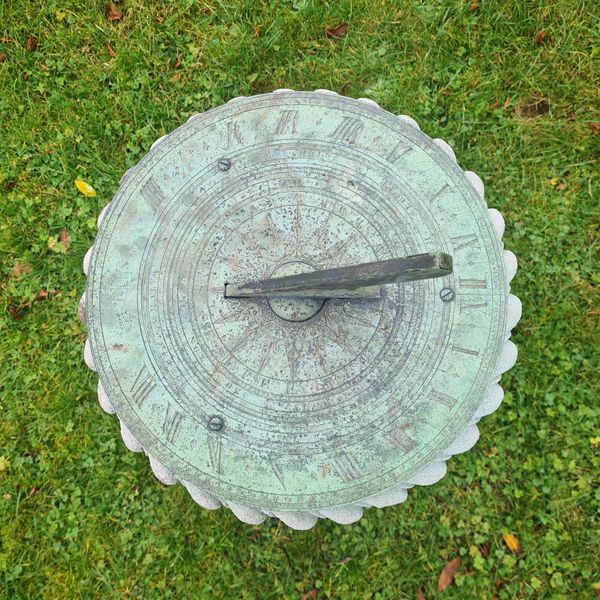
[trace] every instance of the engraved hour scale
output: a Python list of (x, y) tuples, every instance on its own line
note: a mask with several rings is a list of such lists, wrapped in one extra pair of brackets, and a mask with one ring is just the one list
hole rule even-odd
[(516, 346), (507, 340), (522, 311), (519, 300), (508, 292), (517, 259), (501, 245), (504, 222), (498, 210), (487, 209), (479, 176), (461, 170), (448, 143), (425, 136), (413, 119), (387, 112), (368, 99), (354, 100), (326, 91), (307, 92), (282, 91), (234, 100), (191, 120), (155, 143), (147, 156), (124, 176), (116, 196), (100, 215), (97, 239), (83, 261), (88, 284), (80, 308), (89, 333), (84, 359), (99, 374), (98, 395), (103, 409), (118, 416), (124, 441), (130, 450), (146, 452), (155, 475), (166, 484), (181, 482), (204, 508), (228, 507), (243, 521), (256, 524), (273, 515), (295, 529), (311, 528), (319, 516), (346, 524), (360, 519), (364, 507), (381, 507), (405, 501), (409, 487), (437, 482), (446, 472), (445, 459), (471, 447), (478, 438), (477, 420), (496, 409), (503, 397), (498, 378), (516, 361)]

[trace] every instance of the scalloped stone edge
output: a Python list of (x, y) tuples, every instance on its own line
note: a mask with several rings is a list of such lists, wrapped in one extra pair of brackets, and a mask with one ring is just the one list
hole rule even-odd
[[(464, 453), (473, 447), (479, 439), (478, 421), (496, 410), (503, 400), (504, 391), (498, 383), (502, 374), (514, 366), (518, 354), (516, 345), (510, 340), (511, 330), (516, 326), (522, 315), (522, 304), (518, 297), (509, 293), (507, 305), (507, 331), (504, 345), (499, 357), (495, 376), (485, 396), (469, 423), (437, 458), (407, 480), (377, 494), (344, 506), (335, 506), (309, 511), (274, 511), (264, 507), (254, 507), (240, 504), (211, 494), (176, 476), (139, 444), (134, 435), (119, 418), (121, 436), (126, 447), (132, 452), (145, 452), (149, 460), (150, 466), (157, 479), (167, 486), (179, 482), (185, 486), (193, 500), (204, 509), (214, 510), (223, 506), (229, 508), (240, 521), (253, 525), (260, 525), (268, 517), (278, 518), (292, 529), (301, 530), (311, 529), (320, 518), (329, 519), (340, 524), (350, 524), (358, 521), (362, 517), (364, 508), (374, 507), (381, 508), (402, 503), (407, 499), (409, 489), (415, 486), (431, 485), (443, 478), (447, 471), (446, 461), (456, 454)], [(502, 247), (505, 224), (502, 214), (496, 208), (488, 208), (487, 212)], [(517, 258), (510, 250), (503, 250), (504, 265), (509, 286), (517, 271)], [(485, 204), (483, 180), (473, 171), (464, 171), (465, 176), (481, 201)], [(116, 413), (100, 381), (98, 385), (98, 401), (103, 410), (109, 414)], [(431, 141), (456, 164), (457, 160), (452, 147), (443, 140), (436, 138)], [(88, 338), (84, 346), (84, 360), (89, 369), (96, 371)], [(79, 318), (85, 323), (86, 295), (84, 291), (78, 307)], [(87, 275), (94, 246), (92, 245), (83, 259), (83, 271)], [(411, 116), (398, 115), (399, 119), (418, 130), (420, 126)], [(101, 211), (97, 220), (99, 228), (110, 205), (110, 201)], [(134, 170), (135, 166), (127, 170), (121, 178), (120, 185), (124, 184)], [(376, 102), (368, 98), (361, 98), (355, 101), (380, 107)], [(312, 93), (339, 95), (331, 90), (318, 89)], [(151, 149), (157, 146), (167, 136), (162, 136), (152, 144)], [(288, 89), (279, 89), (272, 92), (277, 94), (295, 91)], [(232, 98), (228, 103), (239, 101), (244, 97)], [(198, 116), (198, 112), (189, 118), (188, 122)]]

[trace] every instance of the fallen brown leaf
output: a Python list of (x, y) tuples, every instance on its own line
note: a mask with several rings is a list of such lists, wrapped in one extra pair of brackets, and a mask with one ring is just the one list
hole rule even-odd
[(417, 600), (426, 600), (426, 598), (423, 591), (420, 589), (417, 593)]
[(30, 52), (34, 51), (37, 47), (38, 43), (38, 41), (36, 37), (32, 35), (28, 35), (27, 38), (26, 45), (26, 49), (29, 53)]
[(492, 109), (495, 109), (499, 107), (499, 100), (495, 100), (491, 106)]
[(6, 55), (2, 53), (0, 53), (0, 63), (4, 62), (6, 59)]
[(461, 561), (461, 557), (456, 557), (448, 562), (443, 568), (439, 575), (438, 582), (437, 590), (442, 591), (449, 587), (453, 583), (455, 575), (459, 566)]
[(116, 53), (110, 45), (109, 42), (106, 42), (105, 45), (111, 57), (114, 58), (116, 57)]
[(479, 0), (474, 0), (470, 5), (468, 9), (469, 11), (473, 12), (479, 9), (480, 5)]
[(561, 182), (556, 186), (558, 190), (562, 191), (566, 189), (567, 187), (567, 183), (565, 182)]
[(71, 238), (69, 232), (65, 229), (63, 228), (60, 232), (59, 237), (59, 241), (63, 246), (66, 251), (69, 247)]
[(517, 537), (513, 534), (507, 533), (508, 534), (503, 534), (503, 538), (505, 543), (511, 552), (518, 554), (521, 550), (521, 546), (519, 541)]
[(338, 39), (342, 38), (346, 35), (348, 28), (348, 22), (341, 22), (340, 24), (333, 28), (325, 30), (326, 36), (330, 38)]
[(110, 22), (115, 22), (121, 20), (123, 16), (123, 14), (119, 8), (112, 2), (108, 2), (105, 7), (105, 13), (106, 19)]
[(306, 593), (302, 595), (300, 600), (304, 600), (315, 599), (317, 596), (317, 591), (314, 587), (313, 589)]
[(260, 24), (256, 26), (253, 32), (253, 37), (259, 37), (260, 33), (261, 33), (262, 25), (260, 25)]
[(542, 29), (535, 35), (534, 40), (535, 42), (538, 46), (544, 44), (546, 39), (546, 33), (545, 29)]
[(591, 122), (587, 124), (593, 133), (597, 133), (600, 129), (600, 123), (598, 122)]
[(164, 18), (160, 15), (159, 14), (156, 18), (157, 22), (160, 24), (162, 24), (164, 22)]
[(175, 73), (170, 79), (170, 81), (174, 82), (179, 80), (181, 75), (179, 74), (181, 73)]
[(13, 305), (9, 305), (8, 307), (8, 311), (11, 316), (12, 316), (14, 320), (19, 320), (23, 317), (20, 311), (17, 307)]
[(516, 108), (516, 115), (522, 118), (533, 119), (542, 116), (549, 112), (550, 106), (549, 101), (543, 97), (529, 102), (521, 102)]
[(15, 277), (19, 277), (22, 275), (28, 274), (32, 272), (32, 267), (28, 264), (20, 261), (16, 261), (13, 266), (11, 272), (11, 276)]
[(60, 290), (56, 289), (48, 290), (44, 288), (43, 288), (38, 291), (37, 297), (38, 299), (42, 299), (51, 296), (58, 295), (60, 294)]

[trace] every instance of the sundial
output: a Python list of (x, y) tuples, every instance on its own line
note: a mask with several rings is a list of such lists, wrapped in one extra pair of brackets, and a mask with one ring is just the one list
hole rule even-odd
[(298, 530), (311, 527), (320, 516), (346, 524), (358, 520), (366, 506), (382, 507), (405, 501), (409, 487), (434, 483), (446, 473), (445, 459), (472, 446), (478, 438), (477, 421), (501, 403), (500, 374), (514, 364), (517, 349), (508, 338), (520, 315), (520, 303), (508, 288), (517, 266), (513, 253), (502, 250), (502, 215), (485, 205), (481, 179), (460, 167), (447, 143), (425, 136), (411, 118), (393, 115), (368, 100), (355, 100), (325, 91), (281, 91), (238, 99), (199, 115), (158, 141), (140, 163), (124, 175), (116, 195), (100, 216), (96, 241), (86, 256), (87, 289), (80, 307), (87, 324), (86, 363), (98, 372), (100, 405), (119, 418), (124, 441), (130, 450), (146, 452), (155, 475), (166, 484), (181, 482), (204, 508), (229, 507), (241, 520), (256, 524), (273, 515)]

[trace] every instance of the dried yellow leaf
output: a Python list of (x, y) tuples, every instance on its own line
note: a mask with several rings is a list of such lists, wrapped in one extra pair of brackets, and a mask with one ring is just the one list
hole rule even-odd
[(79, 179), (75, 179), (74, 182), (78, 190), (84, 195), (88, 197), (92, 197), (96, 196), (96, 191), (91, 185), (84, 181)]
[(520, 552), (521, 548), (520, 543), (518, 539), (515, 535), (511, 534), (503, 534), (503, 538), (506, 544), (510, 551), (516, 554)]

